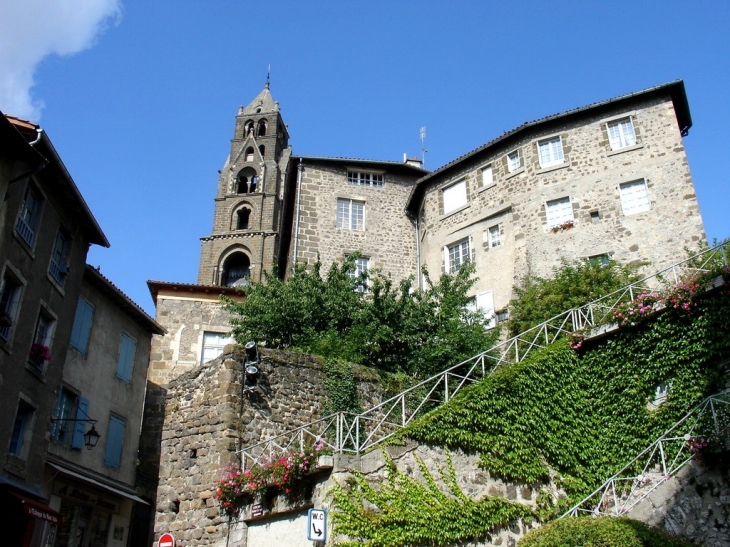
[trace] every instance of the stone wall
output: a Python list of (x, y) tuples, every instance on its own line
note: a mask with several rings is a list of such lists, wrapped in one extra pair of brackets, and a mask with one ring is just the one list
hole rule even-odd
[[(706, 238), (672, 101), (668, 96), (619, 106), (537, 126), (519, 133), (520, 139), (506, 139), (429, 180), (420, 212), (422, 259), (431, 272), (440, 272), (445, 264), (444, 247), (468, 239), (479, 278), (474, 288), (475, 293), (492, 290), (496, 309), (505, 308), (512, 296), (512, 286), (520, 284), (526, 275), (549, 276), (561, 257), (574, 258), (608, 255), (624, 263), (648, 262), (651, 271), (670, 265), (683, 256), (685, 246), (696, 249)], [(627, 215), (623, 212), (619, 184), (642, 179), (646, 181), (651, 207), (648, 211)], [(632, 119), (638, 144), (615, 151), (610, 150), (606, 133), (606, 122), (620, 117)], [(546, 201), (570, 197), (574, 220), (574, 228), (554, 233), (546, 220)], [(537, 143), (542, 138), (560, 136), (565, 159), (562, 164), (540, 169)], [(467, 204), (447, 214), (443, 212), (443, 189), (463, 180), (466, 186)], [(511, 173), (506, 167), (506, 155), (519, 150), (521, 167)], [(489, 227), (499, 227), (501, 236), (499, 246), (490, 246)], [(493, 185), (483, 186), (482, 168), (492, 167)]]
[[(155, 524), (155, 538), (168, 531), (175, 535), (181, 547), (225, 544), (229, 524), (213, 498), (212, 488), (228, 466), (237, 461), (236, 453), (241, 447), (263, 441), (320, 418), (326, 398), (323, 367), (321, 359), (304, 354), (261, 349), (260, 376), (256, 390), (243, 396), (241, 380), (243, 353), (231, 344), (221, 357), (193, 369), (169, 383), (166, 396), (162, 432), (159, 479)], [(355, 371), (363, 407), (369, 407), (380, 402), (380, 392), (372, 374), (362, 374)]]

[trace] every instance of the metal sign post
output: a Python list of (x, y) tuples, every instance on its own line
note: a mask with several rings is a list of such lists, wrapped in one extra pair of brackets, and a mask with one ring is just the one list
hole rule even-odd
[(318, 509), (310, 508), (308, 511), (308, 524), (307, 539), (311, 541), (316, 541), (326, 543), (327, 533), (327, 509)]

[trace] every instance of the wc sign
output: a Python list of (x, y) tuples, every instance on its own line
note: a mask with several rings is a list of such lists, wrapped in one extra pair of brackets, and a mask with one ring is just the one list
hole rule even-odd
[(327, 530), (327, 509), (317, 509), (311, 508), (308, 512), (308, 526), (307, 539), (311, 541), (326, 542)]

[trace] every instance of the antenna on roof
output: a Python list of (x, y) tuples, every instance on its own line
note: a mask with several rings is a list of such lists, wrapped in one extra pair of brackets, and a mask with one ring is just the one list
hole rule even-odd
[(267, 73), (266, 85), (266, 89), (269, 89), (270, 85), (270, 65), (271, 67), (270, 63), (268, 66)]
[(425, 148), (426, 131), (426, 127), (422, 126), (420, 129), (420, 136), (422, 147), (422, 167), (426, 168), (425, 167), (425, 153), (426, 155), (427, 151)]

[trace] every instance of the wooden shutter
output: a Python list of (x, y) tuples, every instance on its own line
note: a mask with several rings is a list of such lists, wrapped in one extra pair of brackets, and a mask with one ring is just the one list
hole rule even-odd
[(74, 424), (73, 434), (71, 442), (71, 448), (80, 449), (84, 447), (84, 436), (88, 424), (87, 420), (88, 416), (89, 400), (81, 397), (78, 401), (77, 410), (75, 418), (78, 420)]

